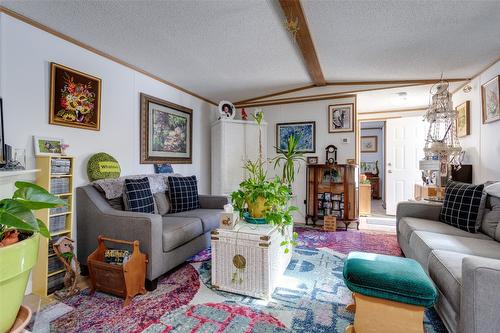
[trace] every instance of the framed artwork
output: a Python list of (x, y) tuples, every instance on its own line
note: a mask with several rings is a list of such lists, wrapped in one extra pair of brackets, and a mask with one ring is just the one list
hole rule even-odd
[(456, 107), (457, 115), (456, 128), (458, 137), (462, 137), (466, 136), (470, 134), (470, 103), (471, 102), (467, 101), (463, 103)]
[(378, 150), (378, 140), (377, 136), (362, 136), (361, 139), (361, 152), (364, 153), (376, 153)]
[(224, 100), (219, 103), (218, 108), (218, 112), (221, 120), (222, 119), (234, 119), (236, 113), (236, 109), (232, 103)]
[(375, 175), (377, 175), (379, 172), (378, 165), (378, 161), (374, 161), (376, 162), (361, 162), (360, 165), (360, 173), (371, 173)]
[(500, 120), (500, 85), (499, 81), (500, 75), (495, 77), (481, 86), (482, 104), (482, 109), (483, 123), (488, 123)]
[(74, 127), (79, 128), (100, 131), (101, 79), (67, 67), (55, 63), (51, 63), (50, 68), (50, 95), (49, 118), (49, 123), (55, 125)]
[(280, 123), (276, 124), (276, 148), (277, 152), (287, 149), (287, 144), (289, 137), (293, 135), (299, 138), (297, 146), (297, 151), (304, 153), (314, 153), (316, 144), (316, 130), (314, 120), (309, 122), (302, 122)]
[(311, 157), (307, 157), (307, 164), (318, 164), (318, 157), (316, 156), (309, 156)]
[(34, 142), (34, 146), (35, 156), (42, 156), (61, 155), (62, 151), (62, 147), (64, 140), (60, 138), (34, 136), (33, 138)]
[(341, 104), (329, 105), (328, 117), (329, 131), (330, 133), (345, 132), (350, 132), (354, 131), (355, 116), (354, 111), (354, 103), (349, 103), (347, 104)]
[(192, 109), (188, 108), (141, 93), (140, 96), (141, 114), (140, 137), (140, 144), (141, 164), (162, 164), (166, 163), (179, 164), (192, 164)]

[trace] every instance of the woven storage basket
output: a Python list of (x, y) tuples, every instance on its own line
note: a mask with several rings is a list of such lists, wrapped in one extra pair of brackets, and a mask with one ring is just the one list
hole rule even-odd
[[(285, 253), (285, 248), (279, 245), (285, 238), (274, 225), (255, 225), (240, 221), (233, 230), (218, 229), (212, 232), (212, 283), (215, 288), (222, 290), (268, 300), (276, 287), (279, 279), (282, 275), (291, 259), (291, 252)], [(291, 227), (287, 231), (291, 237)]]

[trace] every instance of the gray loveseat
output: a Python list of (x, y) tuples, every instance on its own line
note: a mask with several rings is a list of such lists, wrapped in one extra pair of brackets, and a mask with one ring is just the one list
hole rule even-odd
[[(155, 289), (158, 277), (184, 262), (188, 258), (207, 248), (210, 244), (210, 232), (219, 226), (219, 215), (223, 210), (223, 206), (228, 203), (227, 197), (200, 195), (200, 208), (194, 210), (162, 216), (158, 214), (137, 213), (113, 208), (103, 194), (91, 185), (76, 188), (77, 228), (77, 255), (81, 264), (86, 265), (87, 257), (97, 248), (97, 235), (104, 235), (111, 238), (127, 240), (139, 240), (141, 251), (147, 254), (148, 259), (146, 288), (150, 290)], [(82, 271), (86, 270), (84, 265)]]
[(407, 257), (415, 259), (420, 263), (434, 282), (439, 292), (440, 296), (435, 308), (448, 329), (451, 333), (487, 333), (500, 332), (500, 225), (498, 224), (500, 215), (500, 198), (488, 196), (485, 210), (480, 231), (476, 233), (470, 233), (443, 223), (439, 222), (440, 204), (416, 202), (402, 202), (397, 205), (397, 235), (400, 246)]

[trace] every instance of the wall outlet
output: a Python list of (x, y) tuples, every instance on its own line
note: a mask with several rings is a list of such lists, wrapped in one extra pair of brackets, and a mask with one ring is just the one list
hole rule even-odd
[(344, 144), (348, 144), (349, 142), (349, 138), (345, 137), (341, 139), (341, 142)]

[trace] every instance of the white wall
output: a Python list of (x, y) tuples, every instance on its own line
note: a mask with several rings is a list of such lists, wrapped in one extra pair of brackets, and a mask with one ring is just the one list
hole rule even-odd
[[(69, 153), (77, 158), (75, 182), (77, 186), (87, 183), (86, 166), (88, 159), (92, 154), (103, 151), (111, 154), (119, 161), (124, 175), (153, 172), (153, 166), (139, 164), (140, 154), (139, 130), (140, 126), (139, 93), (142, 92), (193, 109), (193, 165), (174, 165), (174, 171), (187, 175), (195, 174), (199, 180), (199, 189), (201, 193), (210, 193), (210, 122), (215, 118), (212, 105), (142, 74), (33, 27), (4, 14), (0, 14), (0, 94), (4, 101), (4, 122), (6, 143), (16, 148), (26, 148), (28, 159), (28, 167), (34, 167), (33, 145), (32, 140), (33, 135), (63, 138), (70, 146)], [(101, 120), (101, 131), (93, 131), (52, 125), (48, 125), (49, 85), (49, 62), (55, 62), (98, 77), (102, 79)]]
[[(361, 162), (373, 162), (378, 161), (379, 174), (380, 182), (380, 193), (381, 197), (385, 200), (385, 190), (384, 192), (385, 181), (384, 177), (385, 173), (384, 166), (385, 168), (384, 153), (384, 133), (382, 128), (377, 129), (361, 129), (361, 136), (377, 136), (377, 153), (371, 153), (361, 152)], [(369, 127), (370, 122), (362, 123), (368, 127)]]
[[(355, 98), (349, 98), (345, 99), (340, 99), (281, 105), (269, 106), (262, 108), (265, 114), (264, 118), (268, 124), (268, 157), (271, 159), (276, 156), (276, 124), (280, 123), (304, 121), (316, 121), (316, 153), (306, 154), (306, 156), (319, 156), (319, 163), (325, 163), (325, 149), (327, 145), (334, 144), (338, 149), (338, 163), (343, 164), (346, 160), (355, 158), (355, 132), (337, 133), (328, 133), (328, 106), (334, 104), (355, 103)], [(303, 203), (306, 198), (306, 171), (305, 164), (302, 164), (300, 171), (297, 175), (293, 188), (293, 192), (297, 195), (295, 205), (300, 208), (300, 213), (296, 217), (297, 221), (303, 221), (305, 214), (305, 204)], [(342, 138), (348, 138), (349, 142), (348, 144), (341, 143)], [(269, 176), (274, 174), (272, 167), (270, 167)]]
[(499, 61), (470, 82), (472, 89), (469, 93), (465, 93), (461, 89), (453, 95), (453, 105), (455, 107), (468, 100), (470, 101), (470, 114), (471, 118), (470, 123), (470, 135), (459, 139), (461, 144), (466, 153), (466, 158), (464, 164), (473, 164), (473, 183), (479, 183), (491, 180), (500, 180), (500, 120), (493, 123), (483, 124), (481, 112), (482, 108), (481, 95), (481, 85), (500, 74), (500, 61)]

